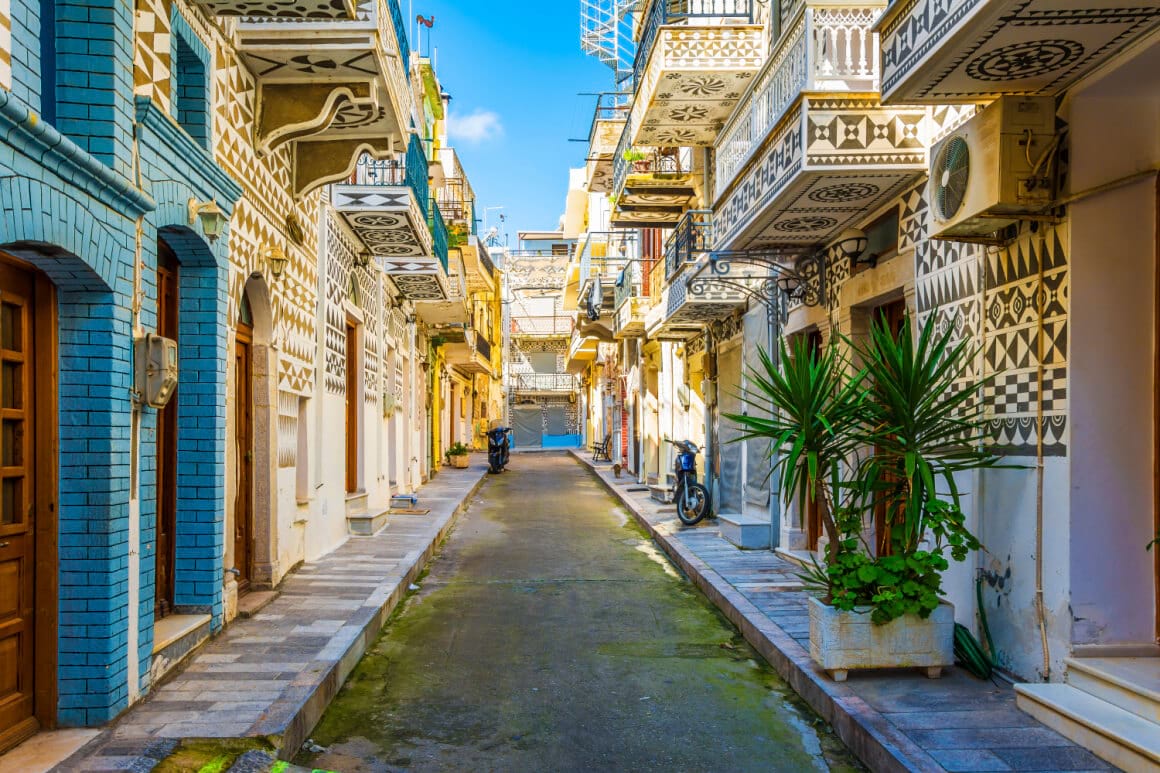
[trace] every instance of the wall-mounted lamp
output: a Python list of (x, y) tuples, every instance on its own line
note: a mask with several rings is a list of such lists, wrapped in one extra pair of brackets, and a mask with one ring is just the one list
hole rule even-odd
[(365, 269), (370, 266), (371, 258), (371, 254), (369, 250), (361, 250), (354, 255), (354, 265), (356, 268)]
[(272, 277), (276, 278), (280, 277), (289, 259), (281, 248), (274, 246), (269, 246), (263, 250), (262, 256), (269, 268)]
[(865, 233), (860, 230), (851, 228), (844, 231), (840, 234), (836, 243), (837, 248), (850, 263), (851, 273), (854, 273), (859, 265), (865, 264), (871, 267), (876, 266), (878, 254), (864, 255), (868, 245), (868, 239)]
[(188, 202), (188, 220), (190, 226), (200, 221), (205, 236), (211, 243), (216, 241), (223, 231), (229, 219), (222, 209), (217, 205), (215, 200), (204, 202), (199, 202), (194, 198), (190, 198)]
[(783, 274), (776, 280), (779, 289), (791, 298), (797, 299), (801, 296), (803, 289), (801, 280), (797, 275)]

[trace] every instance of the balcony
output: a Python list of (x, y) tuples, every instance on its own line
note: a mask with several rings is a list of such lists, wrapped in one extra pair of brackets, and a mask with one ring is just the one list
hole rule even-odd
[(615, 286), (614, 305), (613, 338), (619, 340), (644, 336), (645, 330), (645, 317), (648, 307), (648, 299), (643, 297), (643, 291), (641, 279), (640, 263), (631, 263), (624, 268)]
[(268, 154), (289, 143), (293, 160), (293, 191), (299, 197), (322, 184), (346, 178), (363, 152), (378, 156), (404, 151), (409, 122), (410, 89), (408, 83), (409, 44), (398, 0), (363, 0), (352, 8), (352, 0), (309, 1), (291, 4), (256, 3), (251, 0), (204, 0), (200, 3), (214, 13), (238, 17), (233, 33), (240, 56), (257, 81), (257, 136), (259, 151)]
[(480, 333), (469, 327), (465, 327), (461, 336), (462, 340), (449, 341), (445, 344), (444, 351), (447, 363), (465, 374), (492, 374), (492, 347), (490, 342)]
[[(655, 301), (645, 318), (645, 329), (649, 337), (688, 338), (697, 335), (707, 323), (727, 317), (745, 306), (748, 298), (741, 288), (741, 280), (732, 285), (700, 282), (695, 288), (690, 288), (689, 279), (699, 265), (707, 260), (713, 226), (705, 212), (689, 212), (665, 243), (665, 260), (654, 265), (652, 278)], [(742, 268), (735, 275), (742, 280), (756, 276), (760, 269)]]
[(596, 360), (599, 354), (600, 339), (585, 335), (578, 327), (573, 333), (566, 356), (566, 369), (571, 373), (579, 373), (590, 363)]
[(636, 148), (628, 141), (631, 131), (631, 121), (623, 133), (614, 158), (613, 209), (610, 219), (611, 224), (618, 227), (670, 227), (676, 224), (682, 215), (698, 198), (696, 178), (692, 170), (692, 151), (675, 147), (663, 148)]
[(888, 104), (963, 103), (986, 101), (1004, 94), (1029, 95), (1056, 95), (1160, 28), (1160, 10), (1154, 2), (1079, 0), (1066, 3), (1050, 0), (898, 0), (883, 15), (876, 27), (882, 38), (882, 99)]
[(447, 279), (447, 250), (444, 229), (442, 245), (435, 243), (439, 237), (428, 224), (429, 197), (426, 160), (419, 139), (413, 135), (405, 158), (379, 161), (363, 155), (348, 183), (333, 186), (331, 203), (370, 253), (379, 259), (385, 271), (403, 294), (412, 300), (446, 300), (451, 297)]
[(852, 6), (806, 0), (787, 24), (782, 38), (717, 142), (714, 249), (752, 249), (768, 246), (821, 244), (885, 203), (926, 172), (929, 123), (926, 108), (883, 108), (874, 94), (878, 85), (877, 38), (872, 28), (885, 3), (873, 2)]
[(612, 193), (614, 155), (625, 126), (630, 107), (631, 95), (620, 93), (607, 93), (599, 96), (590, 131), (587, 170), (588, 190), (592, 193)]
[(630, 124), (635, 129), (630, 141), (635, 145), (652, 146), (711, 146), (764, 59), (765, 43), (762, 25), (754, 23), (757, 0), (654, 0), (643, 17), (634, 65), (635, 99)]
[(521, 315), (511, 319), (511, 334), (513, 338), (526, 339), (556, 339), (569, 337), (572, 333), (574, 326), (572, 316), (557, 315)]
[(548, 395), (573, 393), (579, 390), (579, 379), (576, 375), (565, 373), (518, 373), (513, 375), (511, 387), (514, 394), (530, 396), (537, 395)]
[(616, 283), (623, 269), (639, 258), (638, 234), (633, 231), (621, 230), (609, 232), (589, 232), (582, 243), (579, 253), (579, 269), (578, 298), (585, 303), (585, 310), (600, 316), (612, 311)]

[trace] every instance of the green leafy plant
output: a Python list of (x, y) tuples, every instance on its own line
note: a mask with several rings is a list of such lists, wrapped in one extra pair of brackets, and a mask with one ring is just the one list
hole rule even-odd
[(458, 442), (453, 444), (447, 449), (446, 454), (448, 456), (462, 456), (470, 454), (471, 449), (463, 443)]
[[(802, 578), (824, 594), (824, 601), (844, 610), (869, 607), (875, 623), (884, 623), (910, 613), (926, 618), (939, 604), (941, 577), (952, 560), (961, 561), (981, 544), (967, 528), (955, 474), (998, 465), (999, 460), (982, 446), (983, 415), (978, 397), (984, 381), (971, 377), (970, 364), (979, 353), (966, 342), (954, 343), (951, 331), (936, 333), (932, 315), (915, 341), (907, 323), (896, 337), (884, 325), (875, 323), (867, 340), (857, 344), (841, 339), (861, 365), (855, 369), (834, 342), (820, 355), (814, 355), (799, 341), (790, 357), (783, 344), (777, 367), (764, 352), (745, 400), (774, 414), (773, 418), (729, 415), (744, 430), (744, 437), (768, 437), (786, 499), (824, 498), (823, 522), (829, 542), (825, 565), (813, 564)], [(877, 512), (883, 513), (884, 531), (872, 546), (867, 542), (865, 525)]]
[(624, 151), (623, 158), (625, 161), (632, 162), (642, 161), (647, 159), (647, 154), (634, 148), (629, 149)]

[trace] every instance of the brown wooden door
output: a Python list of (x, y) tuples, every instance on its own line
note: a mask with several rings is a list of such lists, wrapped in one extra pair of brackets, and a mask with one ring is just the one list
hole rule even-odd
[[(155, 618), (162, 618), (172, 612), (174, 601), (175, 577), (175, 550), (177, 495), (177, 438), (178, 410), (177, 399), (172, 399), (158, 414), (157, 447), (157, 510)], [(174, 340), (178, 340), (178, 313), (179, 267), (174, 253), (163, 241), (159, 241), (157, 278), (158, 284), (158, 334)]]
[(0, 263), (0, 451), (0, 640), (0, 751), (36, 731), (36, 697), (37, 513), (35, 508), (37, 479), (36, 416), (34, 313), (34, 281), (31, 275), (7, 263)]
[(345, 416), (346, 446), (346, 491), (350, 493), (358, 492), (358, 399), (358, 364), (357, 331), (355, 324), (346, 323), (346, 395)]
[[(874, 311), (873, 320), (875, 324), (885, 324), (893, 336), (897, 338), (906, 322), (906, 309), (905, 300), (899, 300), (879, 307)], [(875, 507), (875, 534), (877, 555), (890, 555), (892, 551), (889, 534), (887, 530), (887, 506), (885, 502), (878, 502)], [(896, 512), (895, 523), (899, 520), (900, 514)]]
[(238, 572), (237, 579), (239, 594), (248, 591), (252, 577), (253, 459), (252, 414), (252, 374), (251, 357), (252, 327), (240, 322), (237, 329), (235, 349), (235, 428), (237, 455), (237, 490), (234, 512), (234, 567)]

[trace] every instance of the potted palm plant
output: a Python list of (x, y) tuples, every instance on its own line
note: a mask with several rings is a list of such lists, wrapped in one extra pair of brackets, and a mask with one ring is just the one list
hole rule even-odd
[[(828, 543), (824, 563), (806, 567), (802, 577), (816, 593), (810, 600), (810, 648), (813, 659), (838, 682), (852, 669), (915, 666), (934, 676), (953, 663), (954, 615), (952, 606), (941, 599), (941, 577), (951, 560), (961, 561), (980, 544), (966, 527), (956, 474), (996, 465), (997, 459), (982, 447), (981, 381), (972, 377), (969, 365), (977, 352), (966, 342), (954, 343), (949, 332), (938, 334), (931, 316), (914, 342), (908, 323), (896, 337), (883, 325), (875, 324), (867, 341), (858, 344), (842, 339), (861, 365), (855, 368), (835, 342), (816, 356), (800, 341), (790, 350), (782, 343), (779, 364), (763, 353), (746, 401), (775, 411), (764, 416), (731, 415), (749, 437), (769, 438), (785, 501), (823, 500), (822, 516)], [(879, 531), (871, 544), (868, 526), (876, 520)]]
[(446, 452), (446, 456), (450, 465), (455, 468), (464, 469), (469, 466), (469, 459), (470, 449), (463, 443), (457, 442), (450, 446)]

